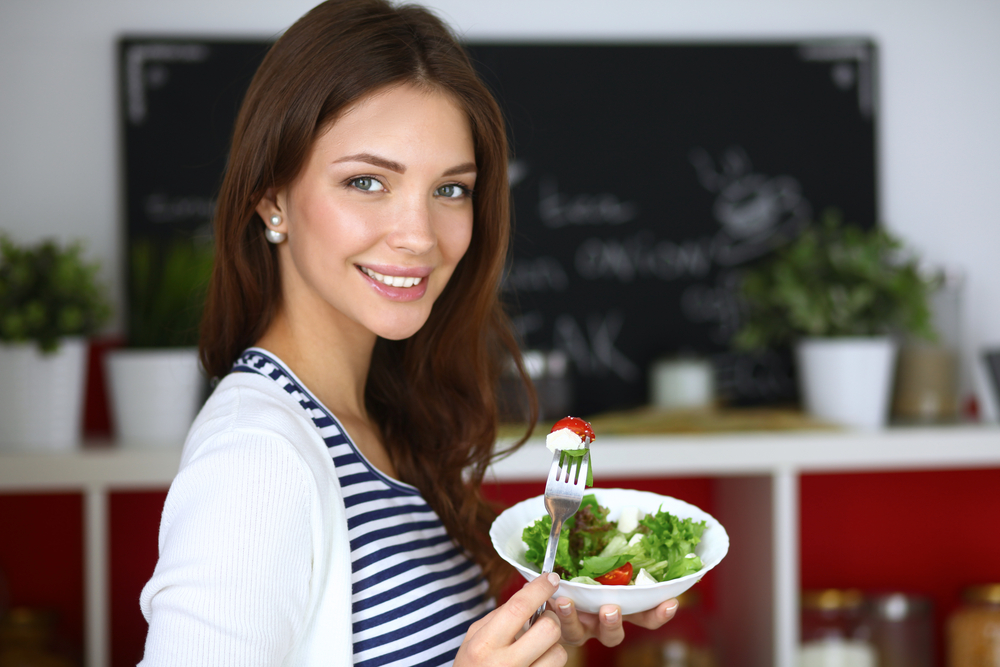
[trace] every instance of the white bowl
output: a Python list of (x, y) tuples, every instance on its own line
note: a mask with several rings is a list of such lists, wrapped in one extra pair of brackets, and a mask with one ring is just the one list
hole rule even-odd
[[(609, 520), (616, 521), (623, 507), (634, 506), (647, 513), (654, 513), (661, 507), (675, 516), (706, 522), (706, 528), (695, 551), (703, 563), (703, 568), (698, 572), (676, 579), (647, 586), (599, 586), (563, 581), (554, 597), (564, 596), (572, 600), (580, 611), (596, 613), (603, 604), (617, 604), (625, 615), (650, 609), (686, 591), (722, 560), (729, 548), (729, 538), (724, 528), (711, 516), (693, 505), (671, 497), (635, 490), (594, 488), (586, 491), (595, 495), (600, 505), (610, 509)], [(524, 529), (546, 514), (542, 495), (518, 503), (504, 512), (491, 525), (490, 537), (497, 552), (530, 582), (540, 574), (537, 568), (525, 560), (527, 547), (520, 538)]]

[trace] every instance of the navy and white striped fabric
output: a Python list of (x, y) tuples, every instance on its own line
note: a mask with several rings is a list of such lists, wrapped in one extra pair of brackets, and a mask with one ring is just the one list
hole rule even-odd
[(480, 568), (451, 541), (440, 520), (416, 488), (384, 476), (363, 457), (334, 416), (310, 394), (282, 364), (261, 349), (251, 348), (239, 358), (232, 369), (237, 372), (253, 372), (271, 378), (296, 399), (312, 420), (329, 449), (340, 482), (347, 511), (352, 564), (352, 613), (354, 664), (366, 667), (451, 665), (469, 625), (493, 608), (493, 601), (486, 598), (487, 585)]

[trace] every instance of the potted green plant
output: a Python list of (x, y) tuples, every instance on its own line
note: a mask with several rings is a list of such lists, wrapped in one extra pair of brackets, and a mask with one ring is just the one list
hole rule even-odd
[(117, 438), (123, 446), (175, 446), (180, 444), (201, 402), (204, 384), (198, 361), (197, 347), (199, 323), (212, 266), (213, 246), (207, 239), (179, 237), (159, 243), (146, 239), (133, 241), (129, 249), (129, 302), (127, 347), (107, 353), (106, 362), (111, 398), (111, 412)]
[(0, 445), (10, 448), (66, 449), (77, 445), (80, 439), (86, 363), (86, 337), (95, 333), (109, 320), (111, 309), (106, 290), (98, 281), (99, 264), (85, 261), (80, 242), (63, 246), (51, 239), (32, 245), (18, 245), (5, 235), (0, 235), (0, 379)]
[(744, 323), (734, 339), (735, 346), (745, 349), (790, 345), (794, 348), (802, 398), (808, 412), (822, 419), (858, 427), (878, 428), (886, 423), (898, 340), (901, 334), (934, 339), (929, 301), (935, 282), (922, 274), (917, 258), (903, 252), (903, 243), (881, 227), (869, 230), (842, 223), (838, 214), (828, 210), (820, 224), (810, 226), (788, 244), (744, 272), (741, 291), (746, 305)]

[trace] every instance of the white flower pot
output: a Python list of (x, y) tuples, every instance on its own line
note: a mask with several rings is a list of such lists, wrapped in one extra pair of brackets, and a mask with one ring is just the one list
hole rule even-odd
[(800, 392), (806, 412), (818, 419), (836, 424), (866, 429), (883, 428), (887, 423), (898, 345), (889, 337), (847, 337), (843, 338), (807, 338), (798, 342), (795, 349), (798, 371)]
[(85, 339), (75, 337), (62, 339), (56, 352), (44, 355), (35, 343), (0, 344), (0, 450), (64, 451), (75, 448), (81, 441), (87, 346)]
[(105, 361), (110, 390), (111, 414), (115, 436), (121, 446), (138, 448), (179, 447), (182, 443), (201, 403), (203, 383), (196, 348), (162, 349), (126, 349), (108, 351)]

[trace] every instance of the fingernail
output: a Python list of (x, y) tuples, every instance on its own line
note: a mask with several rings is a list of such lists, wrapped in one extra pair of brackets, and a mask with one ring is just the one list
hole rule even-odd
[(560, 582), (560, 578), (558, 574), (554, 573), (548, 573), (547, 578), (550, 584), (554, 586), (558, 586)]
[(668, 619), (672, 617), (676, 611), (678, 607), (678, 602), (675, 600), (668, 604), (668, 605), (665, 609), (665, 615)]
[(556, 604), (560, 615), (568, 617), (572, 611), (572, 603), (569, 601), (561, 604)]
[(606, 622), (610, 624), (614, 624), (618, 622), (619, 612), (616, 610), (605, 614)]

